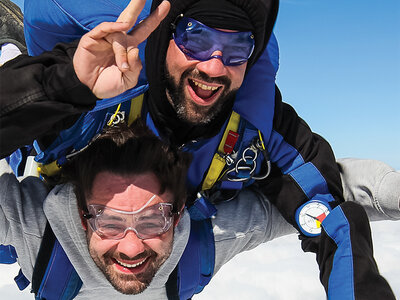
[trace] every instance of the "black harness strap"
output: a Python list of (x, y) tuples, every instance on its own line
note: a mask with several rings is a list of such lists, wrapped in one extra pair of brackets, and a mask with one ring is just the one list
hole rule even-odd
[(166, 284), (166, 288), (167, 296), (168, 300), (180, 300), (179, 296), (178, 287), (178, 266), (176, 266), (176, 267), (172, 273), (170, 275)]
[(32, 288), (31, 292), (35, 293), (36, 296), (38, 292), (41, 284), (41, 283), (46, 271), (53, 249), (56, 238), (50, 226), (49, 222), (47, 222), (45, 230), (43, 237), (34, 267), (32, 279)]

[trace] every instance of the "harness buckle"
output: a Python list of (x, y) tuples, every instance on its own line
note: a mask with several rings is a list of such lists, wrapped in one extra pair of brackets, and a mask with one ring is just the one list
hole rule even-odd
[(231, 166), (235, 161), (232, 157), (232, 156), (227, 154), (227, 155), (224, 156), (224, 157), (226, 161), (227, 166)]
[(125, 119), (125, 111), (119, 111), (111, 117), (109, 121), (109, 123), (111, 123), (110, 127), (111, 126), (115, 126), (115, 125), (120, 123), (124, 121)]

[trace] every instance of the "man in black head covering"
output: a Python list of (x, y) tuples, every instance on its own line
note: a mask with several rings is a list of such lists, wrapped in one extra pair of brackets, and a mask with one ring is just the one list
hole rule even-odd
[[(146, 51), (146, 67), (150, 90), (146, 93), (142, 116), (161, 137), (178, 146), (185, 144), (184, 149), (194, 152), (194, 161), (189, 172), (191, 191), (206, 191), (212, 200), (219, 199), (224, 190), (239, 190), (250, 185), (274, 203), (286, 220), (300, 231), (304, 250), (316, 252), (321, 271), (321, 280), (331, 297), (341, 299), (341, 295), (353, 295), (363, 291), (374, 299), (371, 289), (381, 296), (373, 283), (381, 279), (372, 256), (368, 219), (354, 211), (360, 211), (356, 204), (343, 203), (343, 195), (339, 172), (332, 151), (324, 139), (314, 134), (289, 105), (283, 103), (279, 91), (272, 86), (274, 93), (264, 94), (259, 92), (259, 88), (270, 83), (263, 72), (271, 61), (264, 60), (265, 51), (276, 17), (278, 2), (265, 0), (195, 1), (171, 0), (171, 10), (166, 18), (148, 40)], [(229, 129), (231, 122), (227, 122), (240, 99), (242, 103), (239, 113), (244, 116), (235, 128)], [(221, 173), (209, 175), (214, 165), (227, 164)], [(374, 271), (366, 275), (360, 271), (367, 267)], [(240, 94), (242, 86), (247, 87), (246, 94)], [(278, 226), (265, 231), (283, 230)], [(252, 118), (262, 110), (261, 117)], [(153, 8), (157, 6), (160, 1), (154, 1)], [(246, 116), (247, 107), (252, 113)], [(346, 268), (351, 261), (353, 268)], [(224, 132), (226, 122), (228, 129)]]
[[(249, 0), (193, 1), (172, 0), (170, 13), (148, 39), (146, 49), (146, 69), (150, 88), (147, 98), (148, 111), (160, 135), (171, 143), (178, 145), (215, 136), (219, 132), (231, 115), (237, 92), (249, 71), (262, 55), (270, 38), (277, 14), (278, 1)], [(374, 265), (372, 255), (367, 260), (363, 256), (370, 251), (360, 253), (356, 248), (367, 241), (360, 237), (367, 231), (369, 226), (349, 203), (344, 203), (343, 194), (339, 172), (331, 148), (325, 140), (312, 132), (288, 104), (283, 103), (277, 88), (274, 102), (269, 107), (273, 112), (273, 127), (271, 132), (263, 132), (267, 137), (267, 149), (272, 154), (273, 168), (270, 176), (253, 176), (257, 181), (255, 186), (274, 203), (285, 218), (301, 232), (303, 250), (316, 252), (321, 272), (320, 278), (330, 298), (354, 297), (373, 298), (371, 288), (376, 295), (386, 295), (376, 282), (384, 282), (378, 273), (358, 277), (357, 272)], [(339, 256), (345, 252), (350, 257), (355, 271), (345, 268), (350, 261)], [(229, 167), (217, 187), (223, 190), (225, 181), (231, 171)], [(236, 171), (240, 178), (241, 168), (247, 168), (236, 161)], [(244, 161), (249, 162), (247, 150), (241, 152)], [(230, 154), (218, 152), (229, 163)], [(209, 194), (220, 193), (214, 186)], [(370, 289), (369, 296), (360, 290)], [(358, 228), (353, 221), (364, 223)], [(358, 234), (344, 236), (350, 231)], [(263, 151), (264, 159), (268, 160), (268, 155)], [(331, 286), (342, 286), (339, 290)], [(154, 1), (153, 8), (160, 2)], [(347, 282), (354, 283), (344, 287)], [(202, 186), (208, 178), (208, 172)], [(249, 100), (249, 107), (253, 105)]]
[[(277, 14), (278, 1), (213, 1), (207, 0), (195, 1), (171, 1), (171, 9), (168, 15), (161, 24), (148, 39), (146, 50), (146, 68), (150, 89), (148, 105), (150, 113), (157, 127), (162, 129), (162, 133), (173, 143), (182, 144), (191, 140), (215, 135), (229, 116), (233, 106), (236, 92), (241, 85), (246, 72), (255, 62), (264, 50), (271, 35)], [(199, 40), (196, 45), (189, 45), (178, 36), (176, 30), (192, 19), (200, 23), (194, 25), (205, 33), (185, 37)], [(230, 54), (243, 56), (238, 62), (228, 62), (223, 59)], [(249, 33), (249, 39), (239, 36), (245, 32)], [(161, 1), (153, 1), (153, 8), (157, 6)], [(214, 29), (231, 34), (219, 34)], [(215, 45), (218, 41), (221, 44), (219, 48)], [(185, 28), (184, 35), (189, 30)], [(222, 59), (217, 55), (222, 53)]]

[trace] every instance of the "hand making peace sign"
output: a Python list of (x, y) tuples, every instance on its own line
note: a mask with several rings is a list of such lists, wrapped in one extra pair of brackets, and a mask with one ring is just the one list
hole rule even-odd
[(168, 13), (170, 6), (169, 1), (164, 1), (144, 20), (139, 24), (128, 34), (127, 31), (132, 28), (145, 4), (146, 0), (131, 0), (127, 7), (122, 12), (116, 22), (105, 22), (100, 24), (82, 37), (74, 56), (73, 63), (75, 71), (80, 81), (89, 87), (98, 98), (108, 98), (116, 96), (135, 86), (137, 83), (142, 66), (139, 56), (139, 50), (137, 46), (146, 39), (153, 32)]

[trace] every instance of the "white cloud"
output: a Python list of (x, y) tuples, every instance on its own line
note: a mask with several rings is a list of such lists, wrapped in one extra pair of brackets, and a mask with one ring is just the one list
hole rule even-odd
[[(303, 300), (301, 299), (318, 300), (326, 298), (324, 290), (319, 281), (319, 271), (313, 254), (303, 252), (296, 235), (291, 235), (273, 241), (248, 252), (243, 253), (237, 256), (230, 262), (224, 266), (202, 293), (194, 297), (195, 300), (222, 299), (238, 300), (246, 299), (250, 300), (267, 299)], [(372, 222), (372, 226), (375, 257), (381, 273), (389, 282), (397, 298), (400, 298), (400, 222), (385, 221), (383, 222)]]

